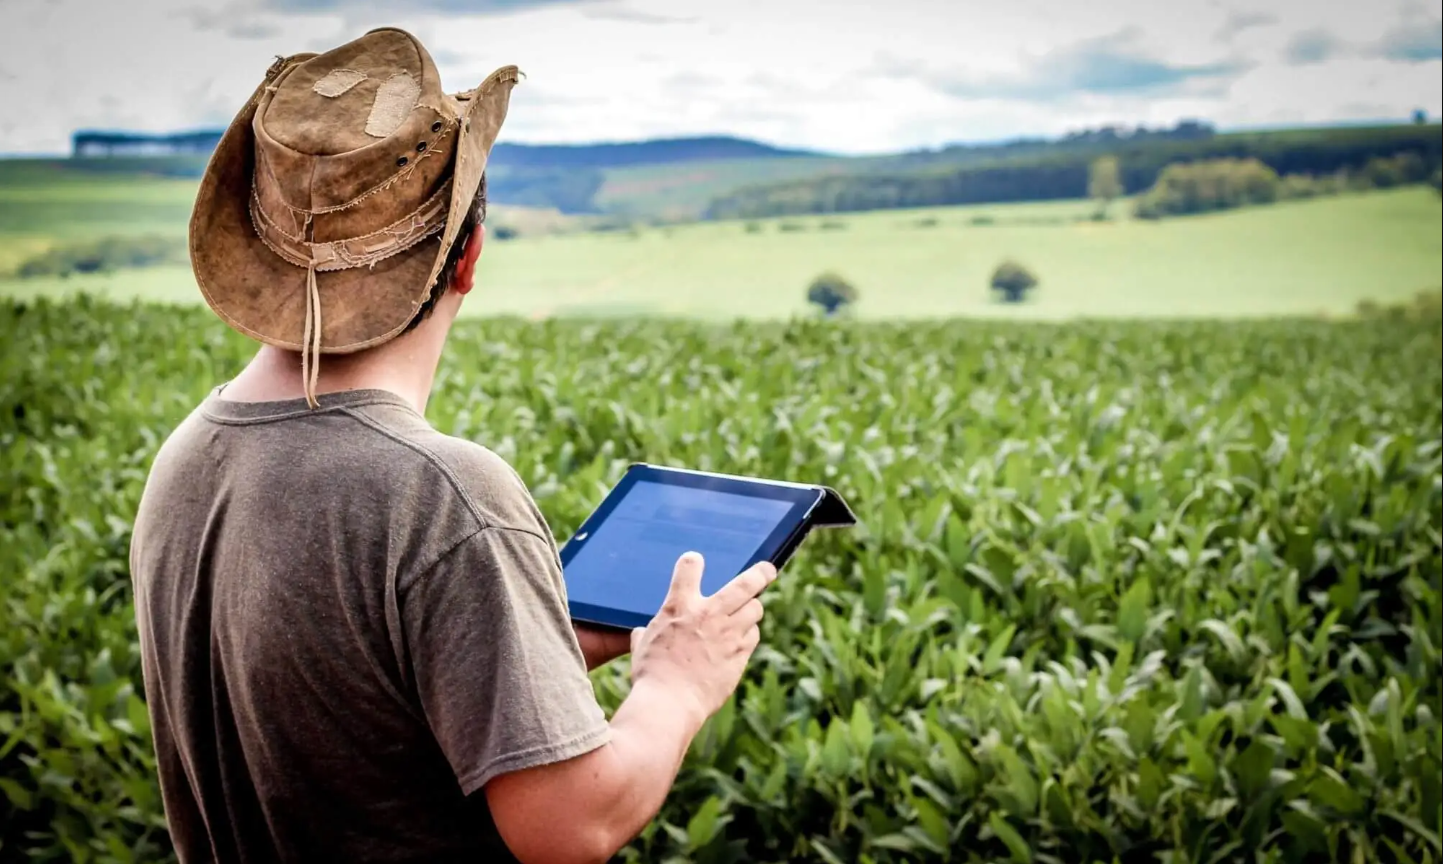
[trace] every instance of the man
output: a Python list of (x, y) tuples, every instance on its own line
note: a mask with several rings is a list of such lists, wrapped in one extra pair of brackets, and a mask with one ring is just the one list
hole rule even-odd
[[(181, 861), (605, 861), (658, 812), (694, 734), (733, 691), (759, 638), (760, 592), (776, 575), (766, 564), (745, 572), (710, 598), (700, 595), (701, 559), (687, 554), (677, 563), (666, 607), (646, 629), (618, 636), (572, 627), (553, 536), (516, 472), (481, 446), (439, 434), (422, 417), (448, 331), (472, 285), (484, 235), (485, 162), (505, 115), (517, 70), (503, 67), (474, 90), (447, 96), (425, 49), (405, 32), (383, 28), (330, 52), (279, 58), (221, 140), (201, 184), (191, 224), (191, 258), (200, 289), (220, 318), (263, 343), (250, 365), (208, 397), (173, 433), (157, 455), (137, 514), (131, 556), (147, 698), (167, 819)], [(587, 671), (631, 651), (633, 691), (608, 723), (594, 698)]]

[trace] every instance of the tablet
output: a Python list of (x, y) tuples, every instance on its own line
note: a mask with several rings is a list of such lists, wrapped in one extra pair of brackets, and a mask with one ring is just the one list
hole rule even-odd
[(828, 487), (641, 464), (633, 464), (560, 552), (572, 620), (608, 627), (627, 628), (646, 626), (664, 602), (678, 557), (691, 550), (704, 556), (702, 594), (709, 597), (746, 568), (766, 559), (780, 570), (814, 527), (837, 527), (855, 524), (855, 516), (838, 494)]

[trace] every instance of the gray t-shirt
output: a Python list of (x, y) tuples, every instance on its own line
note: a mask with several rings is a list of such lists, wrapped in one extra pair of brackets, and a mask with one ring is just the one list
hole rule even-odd
[(166, 815), (179, 856), (185, 862), (514, 860), (496, 833), (481, 787), (498, 774), (579, 756), (608, 741), (608, 723), (596, 701), (567, 609), (557, 549), (547, 525), (520, 478), (502, 459), (479, 445), (438, 433), (397, 395), (369, 389), (321, 396), (318, 411), (303, 402), (237, 403), (213, 394), (173, 432), (156, 457), (135, 521), (131, 559), (145, 683)]

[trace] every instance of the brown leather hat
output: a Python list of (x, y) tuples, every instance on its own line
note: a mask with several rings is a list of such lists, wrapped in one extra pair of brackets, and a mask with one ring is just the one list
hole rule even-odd
[(417, 39), (402, 30), (383, 27), (324, 54), (306, 53), (278, 59), (224, 134), (202, 179), (190, 222), (189, 249), (196, 280), (210, 307), (233, 328), (262, 342), (302, 352), (307, 399), (313, 404), (319, 355), (352, 352), (379, 344), (399, 334), (421, 309), (475, 197), (491, 148), (506, 117), (510, 93), (520, 74), (515, 66), (500, 67), (472, 90), (450, 95), (444, 93), (433, 60)]

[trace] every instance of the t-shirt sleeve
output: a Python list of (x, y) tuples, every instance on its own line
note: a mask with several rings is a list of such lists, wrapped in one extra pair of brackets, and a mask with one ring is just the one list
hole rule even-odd
[(566, 604), (561, 569), (553, 546), (540, 536), (522, 530), (488, 527), (472, 535), (405, 587), (398, 596), (410, 668), (420, 707), (464, 794), (469, 795), (500, 774), (575, 758), (607, 742), (610, 727), (596, 700)]

